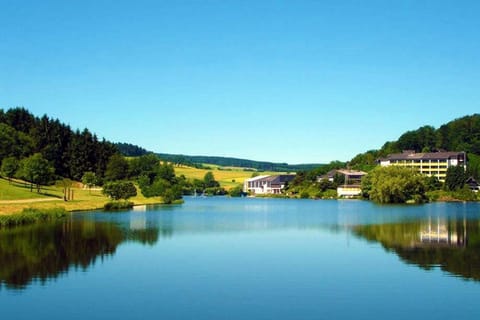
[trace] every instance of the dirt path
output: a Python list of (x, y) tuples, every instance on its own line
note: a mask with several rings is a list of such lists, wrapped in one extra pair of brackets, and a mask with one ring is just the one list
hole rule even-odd
[(59, 201), (63, 199), (55, 198), (36, 198), (34, 199), (30, 199), (12, 200), (0, 200), (0, 205), (10, 204), (14, 204), (33, 203), (40, 202)]

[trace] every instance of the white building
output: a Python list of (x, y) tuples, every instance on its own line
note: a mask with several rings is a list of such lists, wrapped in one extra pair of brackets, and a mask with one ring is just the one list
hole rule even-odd
[(244, 186), (243, 191), (247, 193), (256, 194), (281, 194), (282, 190), (287, 186), (287, 184), (295, 178), (295, 175), (276, 175), (272, 176), (266, 175), (251, 178), (244, 181)]

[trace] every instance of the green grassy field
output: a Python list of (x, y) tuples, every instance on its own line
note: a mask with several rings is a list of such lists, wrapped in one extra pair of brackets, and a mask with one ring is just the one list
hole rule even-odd
[[(91, 190), (83, 189), (79, 183), (75, 184), (72, 188), (74, 195), (74, 199), (70, 201), (63, 201), (63, 191), (62, 187), (58, 185), (42, 187), (41, 193), (37, 193), (36, 190), (30, 193), (29, 184), (27, 188), (23, 183), (17, 182), (10, 184), (5, 179), (0, 179), (0, 214), (11, 214), (20, 212), (26, 208), (40, 209), (63, 208), (69, 211), (77, 211), (101, 209), (110, 199), (102, 194), (100, 190)], [(159, 197), (146, 198), (137, 190), (137, 196), (129, 199), (136, 205), (151, 204), (155, 204), (162, 203), (162, 199)]]
[(30, 184), (24, 184), (23, 182), (13, 181), (10, 183), (4, 179), (0, 179), (0, 200), (13, 200), (32, 199), (49, 197), (43, 194), (39, 194), (35, 191), (30, 193)]
[[(91, 190), (83, 189), (80, 183), (74, 183), (72, 189), (74, 193), (74, 200), (68, 201), (63, 201), (63, 188), (59, 185), (42, 187), (41, 192), (37, 193), (35, 188), (30, 193), (30, 185), (19, 181), (12, 181), (11, 185), (7, 180), (0, 178), (0, 214), (9, 214), (21, 212), (25, 208), (41, 209), (64, 208), (69, 211), (77, 211), (101, 209), (110, 199), (103, 195), (100, 190)], [(243, 185), (244, 180), (251, 177), (254, 172), (250, 171), (245, 171), (241, 168), (230, 167), (226, 168), (207, 164), (210, 169), (200, 169), (184, 166), (178, 166), (174, 168), (177, 175), (183, 175), (188, 179), (203, 179), (206, 173), (210, 171), (214, 174), (215, 179), (219, 182), (221, 186), (228, 190), (239, 185)], [(138, 195), (130, 199), (135, 205), (148, 204), (155, 204), (162, 203), (161, 197), (146, 198), (137, 190)], [(265, 175), (272, 175), (281, 174), (278, 172), (256, 172), (256, 174)]]

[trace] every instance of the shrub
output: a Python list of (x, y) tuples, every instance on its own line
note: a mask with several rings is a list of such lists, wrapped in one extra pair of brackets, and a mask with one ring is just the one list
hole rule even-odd
[(131, 209), (134, 205), (134, 203), (130, 201), (125, 200), (123, 201), (111, 201), (105, 204), (104, 206), (104, 210), (109, 211), (114, 210)]
[(102, 192), (114, 200), (125, 199), (136, 196), (137, 192), (135, 185), (131, 182), (118, 181), (116, 182), (109, 182), (104, 185)]
[(310, 196), (308, 192), (307, 191), (303, 191), (302, 193), (301, 191), (300, 198), (303, 199), (308, 199)]

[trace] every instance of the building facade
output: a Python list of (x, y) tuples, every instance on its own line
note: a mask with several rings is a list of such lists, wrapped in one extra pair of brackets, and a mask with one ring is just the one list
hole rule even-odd
[(361, 179), (368, 173), (361, 171), (345, 169), (340, 169), (336, 170), (330, 170), (327, 174), (317, 177), (317, 183), (325, 179), (331, 182), (334, 182), (336, 176), (343, 176), (343, 183), (337, 187), (337, 195), (340, 197), (348, 198), (360, 196), (361, 194)]
[(279, 175), (269, 176), (265, 175), (263, 176), (259, 176), (244, 180), (244, 184), (243, 191), (247, 193), (256, 194), (281, 194), (283, 189), (287, 186), (287, 184), (295, 178), (295, 175)]
[(465, 152), (444, 152), (422, 153), (418, 153), (408, 150), (401, 153), (393, 154), (388, 155), (386, 158), (379, 160), (381, 166), (388, 166), (392, 165), (412, 168), (418, 171), (418, 172), (427, 176), (434, 176), (444, 183), (446, 174), (448, 168), (454, 166), (462, 166), (466, 171), (466, 156)]

